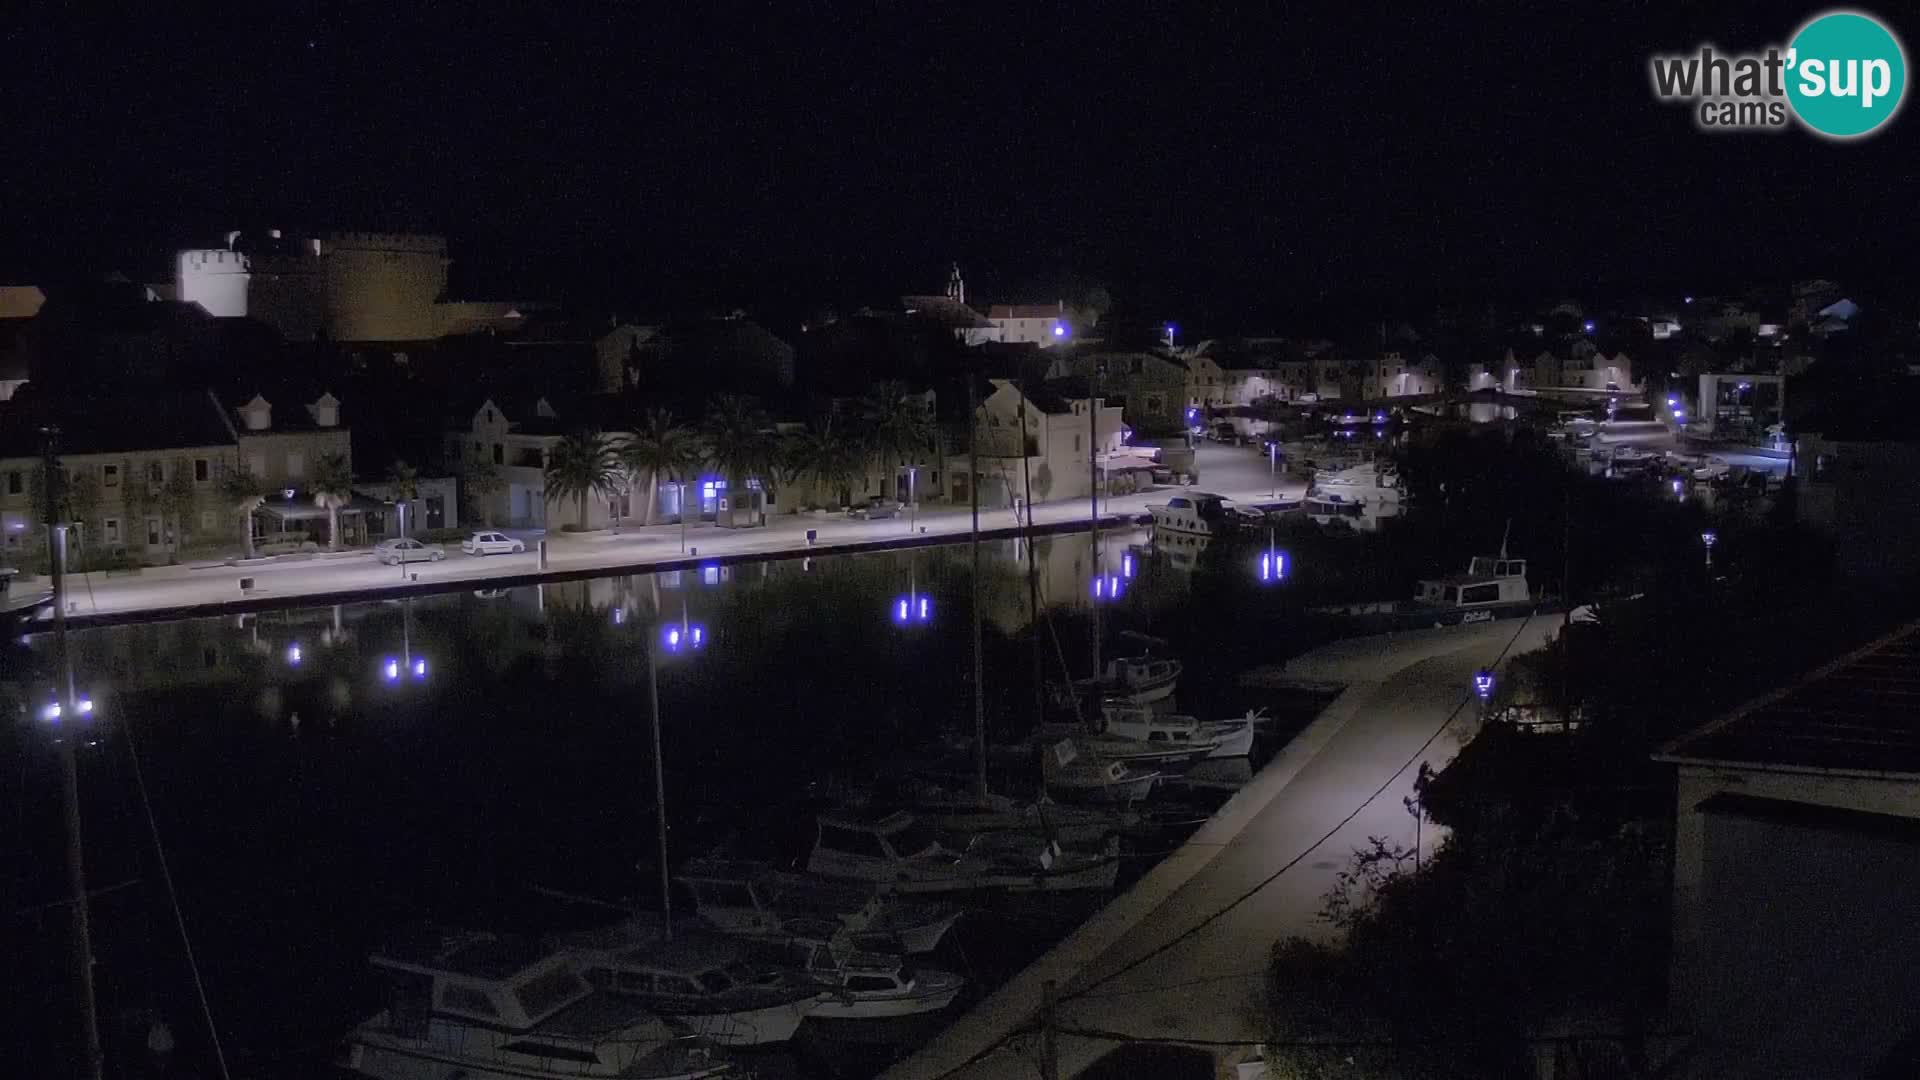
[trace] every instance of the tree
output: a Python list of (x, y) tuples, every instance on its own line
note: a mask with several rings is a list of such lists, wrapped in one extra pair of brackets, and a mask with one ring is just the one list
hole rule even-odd
[(493, 497), (506, 488), (506, 483), (498, 467), (489, 460), (481, 458), (467, 464), (462, 481), (470, 505), (479, 507), (485, 526), (492, 528)]
[(253, 531), (253, 513), (265, 503), (264, 490), (260, 481), (243, 465), (226, 472), (221, 479), (221, 491), (242, 526), (243, 549), (246, 559), (254, 558)]
[(810, 474), (829, 489), (830, 494), (845, 501), (851, 497), (851, 486), (865, 468), (867, 451), (863, 442), (838, 421), (838, 413), (828, 411), (815, 418), (804, 431), (786, 445), (793, 476)]
[(755, 400), (741, 395), (719, 394), (711, 400), (707, 417), (701, 428), (708, 461), (726, 477), (729, 491), (737, 491), (745, 487), (748, 477), (761, 476), (770, 460), (774, 444), (769, 434), (770, 422)]
[(911, 393), (903, 382), (888, 381), (876, 384), (860, 400), (856, 410), (864, 431), (864, 439), (873, 456), (878, 458), (885, 469), (896, 470), (901, 465), (918, 466), (932, 446), (935, 426), (923, 398)]
[[(403, 459), (396, 459), (388, 469), (387, 482), (392, 492), (393, 500), (403, 508), (409, 506), (418, 498), (418, 471)], [(403, 509), (399, 513), (402, 537), (406, 536), (406, 516)]]
[(81, 471), (70, 478), (64, 496), (63, 505), (69, 519), (90, 531), (100, 511), (102, 500), (102, 491), (98, 475), (89, 469)]
[(693, 432), (677, 422), (670, 411), (663, 409), (650, 409), (633, 433), (617, 448), (620, 465), (631, 475), (646, 474), (649, 479), (643, 525), (652, 525), (660, 480), (664, 476), (684, 482), (699, 456), (699, 447)]
[(49, 503), (48, 490), (50, 482), (53, 488), (52, 499), (57, 514), (69, 507), (70, 486), (77, 477), (72, 477), (65, 469), (56, 469), (50, 475), (45, 462), (40, 462), (35, 465), (28, 478), (28, 491), (34, 520), (43, 525), (54, 524), (57, 518), (49, 518), (48, 507)]
[(309, 481), (315, 505), (329, 512), (329, 550), (338, 550), (340, 526), (339, 510), (351, 501), (353, 480), (349, 461), (345, 454), (334, 453), (322, 456), (317, 460)]
[[(122, 470), (123, 478), (121, 488), (124, 507), (129, 520), (127, 528), (130, 549), (136, 545), (132, 537), (140, 537), (146, 528), (148, 518), (155, 514), (163, 514), (158, 493), (151, 484), (145, 470), (128, 463)], [(141, 539), (138, 543), (143, 550), (145, 541)]]
[(196, 507), (197, 495), (189, 460), (177, 458), (172, 461), (169, 472), (159, 494), (159, 504), (163, 514), (172, 520), (173, 527), (169, 534), (169, 558), (177, 560), (180, 537), (185, 536), (185, 523)]
[(553, 447), (543, 471), (548, 502), (574, 496), (578, 501), (579, 529), (586, 530), (588, 518), (587, 504), (590, 496), (602, 496), (615, 489), (618, 479), (618, 465), (611, 441), (607, 435), (597, 432), (583, 432), (567, 437)]

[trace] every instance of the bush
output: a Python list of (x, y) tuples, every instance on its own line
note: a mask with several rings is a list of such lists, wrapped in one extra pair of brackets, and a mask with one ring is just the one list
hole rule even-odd
[(580, 533), (594, 531), (593, 529), (583, 528), (577, 523), (566, 523), (560, 526), (561, 533)]
[(424, 542), (439, 543), (453, 542), (464, 540), (468, 534), (469, 530), (457, 527), (448, 527), (429, 530), (417, 536)]

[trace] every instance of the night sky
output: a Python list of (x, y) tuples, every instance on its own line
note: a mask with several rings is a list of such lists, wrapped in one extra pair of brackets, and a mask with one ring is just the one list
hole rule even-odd
[[(1816, 6), (1307, 4), (1281, 14), (1209, 14), (1207, 5), (661, 5), (257, 4), (226, 20), (173, 15), (16, 19), (0, 34), (7, 152), (0, 154), (0, 276), (20, 279), (108, 269), (163, 276), (172, 248), (214, 242), (229, 226), (405, 226), (449, 233), (467, 294), (552, 296), (642, 308), (722, 301), (750, 306), (868, 301), (942, 287), (949, 259), (967, 268), (974, 301), (1053, 298), (1099, 282), (1124, 304), (1190, 320), (1259, 330), (1334, 300), (1410, 305), (1438, 298), (1711, 288), (1818, 273), (1850, 280), (1907, 271), (1915, 237), (1917, 140), (1911, 109), (1864, 143), (1832, 144), (1802, 133), (1707, 135), (1649, 93), (1647, 53), (1783, 42)], [(1920, 30), (1904, 8), (1877, 8), (1909, 36)]]

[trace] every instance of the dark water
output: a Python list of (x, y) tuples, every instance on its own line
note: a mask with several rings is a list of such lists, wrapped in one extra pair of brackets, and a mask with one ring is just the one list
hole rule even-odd
[[(136, 1063), (151, 1007), (171, 1024), (187, 1075), (211, 1075), (208, 1045), (137, 783), (143, 780), (225, 1051), (237, 1075), (296, 1075), (377, 1003), (364, 958), (391, 928), (423, 918), (505, 929), (547, 929), (608, 914), (552, 900), (542, 889), (652, 903), (655, 827), (648, 698), (649, 652), (656, 656), (672, 861), (724, 844), (781, 861), (804, 860), (822, 793), (867, 781), (941, 737), (972, 732), (968, 549), (964, 546), (705, 570), (92, 630), (71, 635), (76, 685), (95, 705), (79, 751), (104, 1034), (119, 1072)], [(1041, 621), (1031, 620), (1026, 548), (1010, 540), (985, 545), (983, 689), (991, 738), (1020, 737), (1036, 717), (1035, 679), (1085, 672), (1095, 602), (1110, 654), (1129, 630), (1166, 634), (1188, 665), (1181, 707), (1208, 717), (1240, 712), (1231, 676), (1251, 662), (1281, 659), (1299, 645), (1290, 613), (1311, 590), (1260, 579), (1258, 543), (1223, 550), (1149, 549), (1145, 532), (1108, 535), (1097, 568), (1084, 535), (1035, 541)], [(61, 834), (55, 756), (36, 712), (53, 687), (52, 642), (44, 636), (7, 654), (4, 691), (21, 717), (4, 745), (9, 928), (10, 1016), (30, 1018), (8, 1060), (48, 1063), (32, 1075), (58, 1075), (70, 1020), (61, 990), (64, 908), (43, 906), (57, 897)], [(937, 960), (986, 986), (1001, 981), (1105, 899), (1074, 896), (1022, 901), (965, 921)], [(899, 1050), (888, 1045), (850, 1055), (804, 1046), (770, 1070), (861, 1075)]]

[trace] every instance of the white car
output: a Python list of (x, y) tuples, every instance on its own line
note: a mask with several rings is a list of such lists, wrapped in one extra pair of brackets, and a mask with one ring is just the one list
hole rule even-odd
[(516, 554), (525, 552), (524, 542), (495, 531), (482, 531), (473, 534), (464, 540), (461, 545), (463, 552), (471, 555)]
[(445, 558), (445, 550), (438, 545), (423, 544), (416, 539), (386, 539), (375, 546), (374, 551), (377, 560), (388, 565), (419, 561), (438, 562)]

